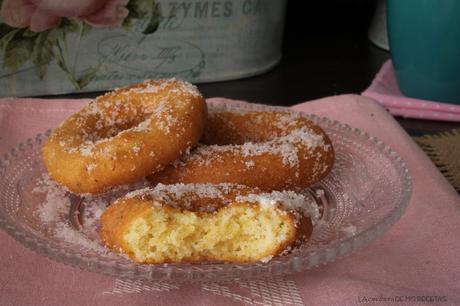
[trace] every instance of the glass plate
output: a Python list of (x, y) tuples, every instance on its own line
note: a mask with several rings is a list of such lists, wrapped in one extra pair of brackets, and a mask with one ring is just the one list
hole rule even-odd
[[(122, 188), (110, 194), (98, 198), (90, 197), (81, 198), (65, 191), (46, 178), (46, 172), (41, 159), (42, 144), (50, 132), (40, 134), (11, 150), (0, 162), (0, 226), (21, 243), (35, 251), (63, 263), (86, 270), (137, 280), (194, 281), (222, 281), (282, 275), (311, 268), (332, 261), (369, 243), (381, 235), (399, 219), (409, 202), (412, 188), (410, 175), (403, 161), (389, 146), (360, 130), (329, 119), (303, 114), (320, 125), (331, 137), (336, 153), (336, 160), (331, 174), (324, 180), (304, 191), (320, 204), (323, 211), (322, 218), (314, 228), (312, 239), (288, 255), (277, 257), (266, 263), (244, 264), (192, 264), (142, 265), (135, 264), (126, 258), (108, 251), (99, 241), (97, 219), (110, 199), (132, 187)], [(224, 107), (232, 109), (247, 108), (258, 110), (277, 110), (281, 108), (256, 105), (235, 104)], [(49, 206), (53, 201), (63, 203), (57, 207)], [(210, 103), (210, 107), (222, 107)]]

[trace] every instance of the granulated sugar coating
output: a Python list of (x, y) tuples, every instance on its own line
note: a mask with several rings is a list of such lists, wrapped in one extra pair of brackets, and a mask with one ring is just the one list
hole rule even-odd
[[(105, 246), (140, 263), (181, 263), (226, 262), (244, 263), (270, 261), (273, 257), (289, 253), (311, 237), (314, 225), (319, 224), (321, 215), (314, 195), (304, 190), (325, 177), (331, 170), (334, 160), (334, 151), (330, 139), (320, 127), (300, 114), (280, 111), (257, 111), (223, 107), (213, 108), (207, 115), (207, 105), (196, 87), (186, 82), (171, 80), (148, 81), (105, 94), (68, 119), (55, 130), (44, 147), (44, 161), (50, 175), (41, 179), (34, 192), (42, 195), (43, 201), (37, 208), (36, 216), (44, 225), (48, 224), (55, 239), (99, 254), (108, 254)], [(81, 215), (82, 229), (78, 230), (74, 218), (69, 218), (69, 211), (80, 199), (85, 205)], [(149, 185), (141, 180), (150, 174)]]
[(317, 204), (307, 201), (305, 197), (292, 191), (263, 193), (256, 189), (241, 185), (225, 184), (183, 184), (167, 185), (159, 184), (155, 187), (136, 190), (117, 200), (101, 217), (101, 235), (104, 242), (110, 249), (125, 254), (138, 263), (196, 263), (209, 261), (214, 262), (265, 262), (287, 250), (300, 245), (309, 238), (312, 232), (312, 218), (318, 218), (309, 212), (317, 212), (318, 208), (309, 207)]
[[(209, 214), (209, 218), (228, 214), (242, 217), (248, 214), (257, 221), (281, 218), (283, 224), (292, 223), (288, 232), (279, 236), (277, 251), (268, 255), (264, 253), (258, 260), (265, 262), (269, 261), (277, 254), (287, 254), (294, 246), (302, 244), (311, 234), (305, 235), (305, 222), (309, 219), (307, 228), (317, 223), (319, 216), (317, 203), (310, 196), (289, 191), (264, 193), (256, 189), (241, 185), (231, 184), (184, 184), (166, 185), (160, 184), (154, 187), (146, 187), (148, 182), (144, 181), (134, 185), (121, 187), (104, 196), (85, 195), (83, 200), (84, 206), (82, 227), (78, 229), (71, 224), (69, 214), (71, 203), (79, 198), (52, 180), (49, 175), (44, 175), (38, 182), (32, 193), (43, 200), (37, 207), (35, 215), (41, 222), (43, 227), (48, 227), (54, 240), (66, 243), (83, 253), (88, 252), (95, 252), (105, 256), (110, 254), (99, 238), (100, 224), (100, 219), (109, 203), (124, 201), (148, 202), (151, 208), (162, 209), (166, 206), (176, 210), (185, 216), (191, 213)], [(260, 214), (260, 220), (253, 214)], [(242, 258), (232, 258), (237, 262)], [(253, 227), (249, 223), (244, 226)]]
[[(51, 179), (49, 175), (45, 174), (42, 178), (37, 181), (37, 187), (34, 188), (33, 193), (38, 196), (44, 196), (44, 200), (37, 208), (35, 215), (43, 224), (43, 226), (47, 226), (52, 229), (51, 233), (56, 240), (77, 246), (82, 251), (88, 250), (103, 254), (109, 252), (101, 243), (97, 235), (98, 229), (98, 223), (101, 215), (106, 208), (107, 202), (100, 199), (85, 199), (85, 203), (86, 207), (83, 218), (84, 222), (82, 231), (77, 230), (71, 225), (69, 215), (70, 208), (73, 195), (64, 188)], [(92, 240), (87, 237), (92, 235)]]
[(279, 111), (250, 111), (222, 106), (218, 108), (210, 108), (205, 130), (199, 146), (182, 157), (164, 170), (149, 177), (152, 182), (169, 184), (180, 183), (236, 183), (260, 188), (266, 191), (305, 188), (324, 178), (330, 171), (334, 162), (334, 152), (330, 139), (320, 127), (304, 117), (296, 113)]
[[(80, 199), (52, 180), (47, 174), (37, 181), (37, 185), (32, 193), (44, 200), (37, 207), (35, 215), (45, 227), (52, 229), (51, 233), (55, 240), (67, 243), (84, 252), (89, 251), (107, 255), (108, 250), (102, 244), (98, 235), (101, 217), (110, 203), (117, 201), (121, 194), (122, 200), (150, 201), (153, 207), (161, 208), (164, 204), (172, 208), (194, 212), (209, 213), (214, 214), (227, 206), (235, 206), (239, 212), (242, 207), (250, 207), (251, 214), (257, 212), (252, 210), (255, 206), (264, 211), (264, 216), (270, 216), (288, 218), (295, 224), (299, 224), (307, 217), (314, 223), (318, 217), (316, 204), (306, 197), (291, 191), (282, 192), (262, 193), (256, 189), (241, 185), (229, 184), (187, 184), (166, 185), (160, 184), (153, 188), (147, 186), (145, 181), (136, 185), (126, 186), (105, 196), (97, 196), (85, 195), (84, 200), (83, 222), (81, 229), (77, 229), (70, 223), (69, 214), (72, 201)], [(274, 257), (271, 255), (263, 257), (262, 261), (266, 261)], [(288, 238), (279, 237), (281, 242)], [(297, 234), (296, 239), (302, 239)], [(139, 188), (130, 192), (134, 188)]]
[[(318, 206), (315, 201), (305, 195), (297, 193), (293, 191), (274, 191), (267, 193), (261, 192), (259, 189), (237, 184), (222, 183), (220, 184), (181, 184), (165, 185), (160, 183), (153, 188), (149, 187), (133, 191), (126, 194), (125, 198), (132, 198), (151, 199), (156, 201), (158, 205), (165, 204), (174, 208), (181, 208), (199, 211), (213, 211), (218, 206), (227, 205), (234, 202), (246, 202), (258, 204), (263, 208), (272, 209), (280, 205), (289, 210), (300, 212), (314, 220), (319, 218)], [(205, 205), (205, 202), (214, 204), (211, 205)]]
[(52, 180), (48, 174), (44, 174), (42, 178), (38, 181), (36, 186), (33, 191), (35, 193), (41, 193), (45, 195), (45, 200), (42, 205), (37, 208), (36, 214), (42, 222), (46, 223), (55, 222), (59, 221), (62, 216), (68, 213), (71, 205), (69, 196), (67, 191), (58, 184)]
[(44, 157), (45, 165), (53, 178), (75, 193), (83, 193), (100, 194), (115, 186), (133, 183), (173, 162), (185, 151), (196, 145), (202, 133), (207, 113), (206, 103), (196, 87), (186, 82), (173, 79), (148, 81), (128, 87), (115, 90), (97, 98), (77, 113), (70, 117), (54, 130), (44, 148)]

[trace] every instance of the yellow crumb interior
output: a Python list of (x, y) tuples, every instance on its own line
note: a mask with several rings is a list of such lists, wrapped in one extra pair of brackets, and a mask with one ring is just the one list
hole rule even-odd
[(190, 262), (203, 260), (248, 262), (269, 259), (270, 255), (277, 252), (295, 236), (295, 225), (285, 212), (277, 209), (264, 209), (257, 206), (247, 204), (226, 206), (215, 213), (199, 213), (188, 211), (180, 211), (175, 209), (160, 207), (152, 207), (152, 213), (133, 219), (124, 235), (124, 241), (128, 246), (137, 261), (147, 263), (172, 262)]

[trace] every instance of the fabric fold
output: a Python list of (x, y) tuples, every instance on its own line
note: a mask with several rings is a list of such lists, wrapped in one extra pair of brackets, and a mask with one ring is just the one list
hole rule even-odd
[(407, 97), (402, 94), (397, 83), (395, 74), (391, 60), (387, 60), (375, 77), (370, 86), (361, 94), (374, 99), (383, 105), (392, 114), (396, 116), (401, 116), (407, 118), (434, 120), (460, 122), (460, 105), (451, 104), (425, 100)]

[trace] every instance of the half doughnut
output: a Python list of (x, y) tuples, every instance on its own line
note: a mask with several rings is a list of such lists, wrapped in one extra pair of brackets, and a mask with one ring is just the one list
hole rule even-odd
[(105, 211), (101, 218), (101, 236), (104, 243), (113, 251), (124, 253), (138, 263), (221, 262), (246, 262), (265, 261), (299, 244), (309, 238), (312, 232), (312, 221), (318, 217), (318, 209), (316, 204), (311, 204), (304, 196), (291, 192), (283, 192), (261, 193), (259, 190), (240, 185), (224, 184), (213, 185), (209, 184), (187, 184), (165, 185), (159, 184), (153, 189), (144, 189), (132, 192), (118, 200)]
[(71, 192), (98, 194), (112, 187), (137, 181), (149, 174), (161, 169), (176, 159), (183, 153), (195, 146), (202, 133), (207, 112), (206, 103), (196, 87), (188, 83), (174, 79), (148, 81), (110, 92), (96, 99), (77, 113), (71, 116), (53, 131), (43, 150), (44, 162), (53, 179), (67, 187)]

